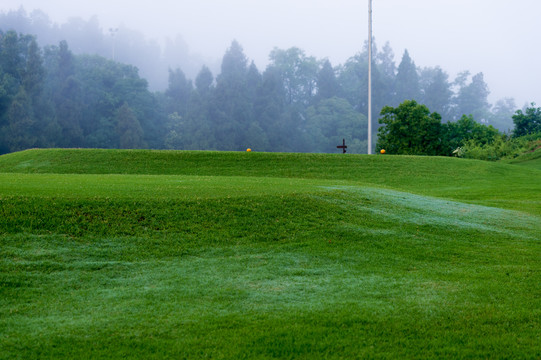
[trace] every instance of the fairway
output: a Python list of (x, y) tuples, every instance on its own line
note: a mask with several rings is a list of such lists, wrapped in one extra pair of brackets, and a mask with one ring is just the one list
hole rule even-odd
[(108, 150), (31, 150), (0, 156), (0, 359), (119, 358), (285, 359), (428, 358), (541, 358), (541, 172), (536, 167), (436, 157), (263, 153)]

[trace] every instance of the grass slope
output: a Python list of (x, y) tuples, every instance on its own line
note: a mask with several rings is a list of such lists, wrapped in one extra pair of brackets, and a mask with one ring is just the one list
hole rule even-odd
[(110, 174), (222, 176), (312, 179), (344, 181), (375, 187), (382, 187), (427, 195), (467, 201), (476, 201), (485, 204), (541, 213), (540, 201), (532, 201), (531, 194), (540, 192), (541, 184), (531, 179), (539, 179), (540, 173), (536, 169), (520, 168), (506, 164), (442, 157), (396, 156), (372, 156), (354, 155), (257, 153), (237, 152), (158, 151), (146, 150), (90, 150), (86, 149), (64, 150), (40, 150), (36, 149), (0, 156), (0, 173), (53, 174)]
[(521, 155), (513, 160), (509, 161), (509, 163), (518, 165), (528, 167), (539, 170), (541, 170), (541, 145), (535, 149)]
[(197, 152), (84, 150), (34, 150), (0, 156), (0, 358), (315, 358), (539, 358), (541, 337), (541, 240), (541, 171), (516, 166), (445, 158)]

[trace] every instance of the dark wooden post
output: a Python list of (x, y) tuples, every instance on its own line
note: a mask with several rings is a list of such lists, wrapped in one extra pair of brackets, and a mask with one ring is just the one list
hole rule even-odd
[(343, 151), (343, 153), (347, 153), (346, 152), (347, 147), (345, 143), (345, 139), (343, 139), (343, 144), (336, 147), (340, 149), (340, 147)]

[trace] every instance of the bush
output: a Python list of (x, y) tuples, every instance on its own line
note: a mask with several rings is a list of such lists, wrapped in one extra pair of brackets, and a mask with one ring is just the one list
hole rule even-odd
[(457, 156), (465, 158), (482, 160), (495, 161), (503, 159), (513, 159), (526, 152), (532, 152), (541, 146), (541, 133), (537, 133), (517, 138), (512, 138), (508, 136), (504, 135), (497, 136), (493, 142), (484, 144), (480, 143), (473, 139), (466, 142), (464, 146), (460, 147), (460, 150), (456, 152)]
[(521, 137), (521, 136), (533, 134), (541, 132), (541, 107), (535, 108), (535, 103), (531, 103), (531, 107), (526, 108), (524, 112), (522, 110), (518, 110), (512, 118), (515, 126), (513, 133), (515, 137)]

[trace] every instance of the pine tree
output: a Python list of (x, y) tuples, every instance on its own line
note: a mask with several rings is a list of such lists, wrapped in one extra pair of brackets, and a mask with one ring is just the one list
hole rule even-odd
[(246, 81), (246, 85), (249, 98), (250, 102), (253, 103), (255, 99), (256, 93), (258, 89), (261, 85), (262, 77), (253, 60), (247, 70)]
[(166, 111), (170, 114), (175, 112), (182, 116), (186, 114), (188, 101), (193, 88), (191, 81), (188, 81), (184, 73), (181, 69), (178, 68), (174, 70), (169, 70), (169, 86), (165, 93), (168, 98), (168, 103)]
[(46, 52), (47, 63), (49, 63), (48, 86), (49, 94), (46, 94), (51, 98), (54, 108), (54, 121), (59, 128), (59, 134), (55, 140), (56, 146), (65, 147), (80, 147), (84, 145), (83, 132), (81, 125), (83, 118), (82, 85), (75, 75), (75, 71), (74, 58), (70, 50), (66, 41), (61, 41), (58, 47), (49, 47)]
[(23, 61), (24, 58), (21, 53), (20, 48), (19, 37), (15, 31), (9, 31), (0, 38), (1, 47), (0, 45), (0, 67), (4, 73), (9, 75), (20, 82), (21, 80), (21, 76), (24, 70)]
[(466, 83), (470, 72), (463, 72), (457, 76), (456, 85), (458, 85), (459, 89), (455, 99), (455, 118), (459, 118), (463, 115), (473, 115), (476, 121), (480, 122), (487, 119), (490, 109), (490, 105), (488, 101), (488, 96), (490, 92), (486, 83), (485, 84), (483, 73), (479, 73), (473, 76), (470, 83)]
[(44, 77), (45, 77), (45, 71), (43, 67), (43, 61), (35, 38), (32, 38), (28, 47), (22, 84), (27, 94), (32, 98), (38, 97), (42, 89)]
[(394, 103), (399, 104), (406, 100), (418, 100), (420, 97), (420, 91), (419, 76), (416, 67), (407, 50), (405, 50), (397, 72), (394, 89)]
[(143, 130), (133, 111), (126, 102), (117, 110), (116, 119), (117, 123), (116, 127), (116, 131), (119, 137), (119, 148), (126, 149), (144, 148), (147, 146), (143, 139)]
[(10, 151), (18, 151), (35, 147), (38, 142), (38, 138), (36, 134), (36, 123), (33, 112), (31, 99), (22, 87), (19, 92), (12, 101), (8, 111), (9, 126), (7, 129), (7, 142)]
[(223, 58), (221, 67), (222, 71), (217, 78), (214, 100), (210, 115), (213, 121), (213, 131), (217, 144), (218, 149), (225, 150), (241, 150), (245, 149), (249, 140), (245, 134), (253, 118), (253, 111), (247, 84), (247, 76), (248, 72), (247, 59), (243, 52), (242, 48), (238, 42), (233, 41), (230, 48), (226, 52)]
[(213, 74), (207, 66), (203, 66), (196, 78), (195, 83), (197, 92), (201, 95), (205, 95), (209, 93), (212, 89), (212, 87), (214, 80)]
[(439, 66), (434, 68), (426, 68), (421, 71), (420, 79), (422, 96), (422, 103), (426, 105), (430, 110), (441, 114), (444, 120), (452, 120), (451, 112), (451, 106), (450, 106), (453, 93), (451, 87), (451, 85), (448, 80), (448, 74), (443, 71)]
[(266, 142), (258, 148), (262, 150), (273, 151), (293, 151), (291, 138), (294, 138), (297, 130), (291, 126), (286, 115), (286, 97), (281, 75), (279, 70), (272, 66), (268, 66), (262, 76), (262, 83), (258, 90), (254, 106), (254, 115), (259, 125), (263, 130), (266, 135)]
[(340, 86), (337, 80), (335, 72), (329, 60), (325, 60), (318, 74), (317, 83), (317, 100), (320, 101), (323, 99), (328, 99), (334, 97), (340, 97), (341, 95)]
[(83, 146), (83, 131), (81, 127), (81, 123), (83, 118), (82, 114), (81, 91), (81, 87), (79, 81), (72, 76), (69, 76), (63, 83), (61, 88), (55, 98), (55, 107), (56, 121), (60, 127), (62, 136), (57, 140), (58, 146), (65, 147), (79, 147)]

